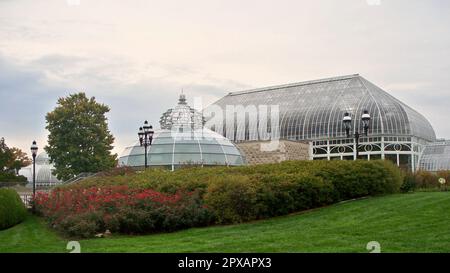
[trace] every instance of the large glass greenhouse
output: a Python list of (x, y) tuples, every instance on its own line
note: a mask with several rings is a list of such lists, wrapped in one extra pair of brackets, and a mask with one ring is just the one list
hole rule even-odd
[[(360, 159), (386, 159), (391, 160), (400, 166), (414, 170), (418, 167), (419, 159), (426, 146), (436, 140), (434, 129), (424, 116), (359, 75), (346, 76), (270, 87), (230, 93), (204, 110), (206, 114), (219, 107), (224, 110), (227, 106), (243, 106), (247, 111), (253, 107), (279, 105), (279, 139), (312, 142), (313, 160), (351, 160), (356, 159), (356, 149), (358, 149)], [(236, 115), (224, 115), (223, 122), (218, 129), (215, 125), (208, 127), (235, 142), (261, 140), (261, 129), (249, 120), (249, 113), (245, 113), (245, 122), (236, 123)], [(361, 118), (365, 110), (371, 115), (369, 134), (362, 137), (357, 148), (353, 138), (346, 136), (343, 121), (344, 113), (349, 113), (352, 118), (352, 134), (363, 131)], [(227, 136), (227, 126), (234, 127), (231, 134)], [(238, 138), (238, 134), (245, 137)]]

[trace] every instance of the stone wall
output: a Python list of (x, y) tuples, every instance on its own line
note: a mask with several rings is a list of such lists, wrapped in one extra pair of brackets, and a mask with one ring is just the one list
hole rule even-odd
[(311, 160), (310, 147), (310, 143), (306, 142), (300, 142), (284, 140), (280, 140), (278, 145), (273, 145), (273, 142), (267, 141), (252, 141), (248, 142), (236, 143), (236, 146), (240, 149), (241, 153), (245, 158), (246, 162), (251, 165), (256, 164), (276, 163), (288, 160)]

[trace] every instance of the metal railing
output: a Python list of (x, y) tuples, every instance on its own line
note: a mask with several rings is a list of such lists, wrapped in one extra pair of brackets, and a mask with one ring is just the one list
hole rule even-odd
[[(60, 183), (40, 183), (36, 185), (37, 191), (38, 192), (50, 192), (55, 186), (62, 185), (66, 185), (76, 183), (85, 179), (92, 177), (96, 175), (95, 173), (80, 173), (80, 174), (64, 182)], [(22, 201), (27, 208), (31, 208), (31, 203), (33, 196), (34, 195), (30, 192), (17, 192), (20, 197)], [(11, 183), (4, 183), (0, 182), (0, 186), (11, 187)]]
[(85, 172), (87, 173), (81, 173), (74, 177), (68, 180), (63, 182), (64, 185), (76, 183), (82, 180), (92, 177), (96, 175), (95, 173), (89, 173)]
[(31, 204), (32, 198), (33, 195), (29, 193), (19, 193), (19, 195), (21, 199), (25, 206), (25, 207), (30, 208), (31, 208)]

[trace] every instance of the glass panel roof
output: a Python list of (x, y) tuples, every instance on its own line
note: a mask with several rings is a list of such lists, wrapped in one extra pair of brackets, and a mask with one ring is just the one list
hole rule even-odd
[[(239, 151), (229, 140), (218, 134), (207, 129), (200, 129), (193, 132), (179, 133), (174, 133), (172, 137), (169, 130), (163, 130), (155, 132), (153, 143), (148, 149), (148, 162), (149, 166), (193, 164), (210, 165), (243, 165), (243, 160)], [(136, 166), (144, 166), (144, 147), (141, 147), (137, 141), (135, 144), (125, 149), (119, 159), (119, 165)]]
[(423, 170), (431, 171), (450, 170), (450, 141), (444, 141), (440, 142), (437, 142), (426, 146), (420, 158), (419, 164), (419, 168)]
[[(357, 74), (348, 76), (250, 90), (246, 91), (231, 93), (213, 104), (225, 110), (227, 105), (241, 106), (279, 105), (280, 115), (279, 126), (281, 138), (295, 140), (312, 140), (345, 137), (342, 119), (347, 111), (353, 118), (352, 130), (362, 132), (362, 123), (359, 122), (364, 110), (368, 110), (372, 118), (370, 124), (370, 135), (416, 136), (427, 141), (434, 141), (436, 138), (434, 130), (429, 122), (419, 113)], [(240, 132), (227, 136), (226, 133), (227, 119), (223, 118), (223, 134), (233, 141), (238, 140), (236, 134), (245, 134), (245, 140), (258, 140), (257, 128), (246, 120), (245, 127), (234, 125)], [(206, 112), (211, 108), (205, 108)], [(217, 129), (212, 126), (210, 129)]]

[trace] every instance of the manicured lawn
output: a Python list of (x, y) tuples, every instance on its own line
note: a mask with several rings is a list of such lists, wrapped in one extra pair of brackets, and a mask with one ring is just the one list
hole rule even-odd
[[(143, 236), (115, 236), (111, 238), (80, 240), (81, 252), (368, 252), (365, 245), (370, 241), (378, 241), (381, 245), (381, 252), (450, 252), (450, 192), (420, 192), (412, 194), (400, 194), (348, 202), (304, 213), (239, 225), (198, 228), (167, 234), (159, 234)], [(30, 216), (25, 222), (8, 230), (0, 231), (0, 252), (68, 252), (65, 247), (69, 239), (63, 239), (47, 228), (41, 219)]]

